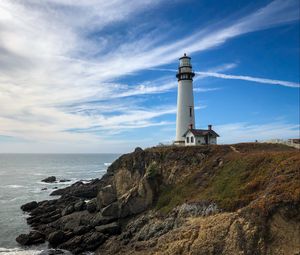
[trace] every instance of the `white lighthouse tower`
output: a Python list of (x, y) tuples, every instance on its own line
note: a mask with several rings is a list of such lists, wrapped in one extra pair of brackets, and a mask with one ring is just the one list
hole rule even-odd
[(193, 86), (193, 78), (196, 74), (192, 71), (191, 58), (184, 54), (184, 56), (179, 59), (179, 64), (178, 71), (176, 75), (178, 82), (177, 110), (176, 127), (176, 139), (174, 143), (179, 145), (181, 144), (185, 145), (185, 137), (183, 137), (187, 130), (196, 128), (195, 127), (194, 105)]

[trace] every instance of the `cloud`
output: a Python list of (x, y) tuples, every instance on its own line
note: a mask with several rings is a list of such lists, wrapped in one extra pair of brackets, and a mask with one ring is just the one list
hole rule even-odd
[(270, 79), (254, 77), (241, 75), (235, 75), (225, 74), (213, 72), (196, 72), (196, 74), (200, 74), (203, 77), (213, 77), (217, 78), (228, 79), (241, 80), (254, 82), (266, 84), (278, 85), (288, 87), (295, 88), (299, 88), (300, 86), (300, 84), (298, 83), (286, 81)]
[(219, 143), (226, 144), (236, 143), (241, 142), (254, 142), (255, 140), (262, 141), (273, 139), (280, 139), (299, 138), (299, 134), (300, 124), (293, 124), (281, 122), (275, 122), (273, 123), (258, 124), (244, 123), (232, 123), (214, 126), (214, 130), (220, 135)]
[[(220, 45), (233, 38), (247, 33), (298, 20), (297, 1), (276, 1), (243, 18), (228, 20), (196, 31), (182, 39), (178, 39), (177, 34), (162, 27), (152, 29), (147, 22), (135, 23), (136, 19), (146, 11), (162, 6), (167, 0), (124, 1), (120, 0), (107, 1), (89, 0), (82, 1), (54, 0), (39, 1), (29, 0), (19, 1), (1, 0), (0, 5), (0, 121), (0, 135), (15, 137), (37, 143), (66, 141), (71, 144), (80, 143), (95, 143), (92, 141), (100, 140), (107, 145), (111, 139), (102, 134), (108, 131), (112, 133), (125, 131), (129, 129), (153, 126), (169, 126), (170, 122), (161, 120), (161, 116), (175, 113), (174, 106), (166, 105), (145, 107), (142, 101), (125, 99), (129, 97), (137, 98), (142, 95), (164, 93), (176, 88), (177, 84), (167, 76), (155, 80), (141, 82), (133, 87), (118, 81), (122, 77), (173, 62), (185, 51), (189, 53), (204, 51)], [(233, 68), (235, 64), (229, 64), (211, 71), (216, 73)], [(125, 27), (120, 35), (116, 26)], [(74, 130), (82, 130), (76, 134)]]

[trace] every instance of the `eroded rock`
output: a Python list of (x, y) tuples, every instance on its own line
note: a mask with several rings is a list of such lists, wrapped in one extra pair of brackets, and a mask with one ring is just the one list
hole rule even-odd
[(38, 207), (38, 203), (36, 201), (32, 201), (32, 202), (27, 203), (21, 206), (21, 209), (24, 211), (29, 212), (27, 211), (32, 211), (34, 209)]
[(22, 234), (17, 237), (16, 240), (19, 244), (24, 245), (31, 245), (35, 244), (44, 243), (45, 241), (45, 235), (42, 233), (38, 231), (30, 231), (30, 233), (28, 234)]
[(115, 235), (120, 234), (121, 230), (121, 229), (118, 223), (116, 222), (112, 222), (112, 223), (104, 225), (98, 226), (95, 227), (96, 231), (100, 232), (101, 233), (111, 235)]

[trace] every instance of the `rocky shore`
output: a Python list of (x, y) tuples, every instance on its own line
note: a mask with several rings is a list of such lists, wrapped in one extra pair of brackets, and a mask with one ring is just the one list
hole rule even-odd
[[(23, 245), (33, 245), (47, 241), (52, 248), (70, 251), (75, 254), (80, 254), (86, 251), (93, 251), (97, 254), (300, 254), (300, 151), (281, 145), (261, 144), (238, 144), (231, 146), (173, 147), (157, 147), (144, 150), (138, 148), (133, 152), (122, 156), (109, 166), (107, 173), (100, 179), (96, 179), (89, 182), (78, 182), (66, 188), (53, 191), (51, 195), (61, 197), (39, 202), (33, 201), (21, 206), (22, 210), (29, 214), (27, 222), (32, 228), (31, 233), (19, 235), (16, 240)], [(55, 181), (52, 176), (50, 181)]]

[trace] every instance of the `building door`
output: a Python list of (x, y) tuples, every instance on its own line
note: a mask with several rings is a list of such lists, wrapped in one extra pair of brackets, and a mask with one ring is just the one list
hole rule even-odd
[(208, 135), (206, 135), (205, 138), (205, 143), (207, 146), (208, 142)]

